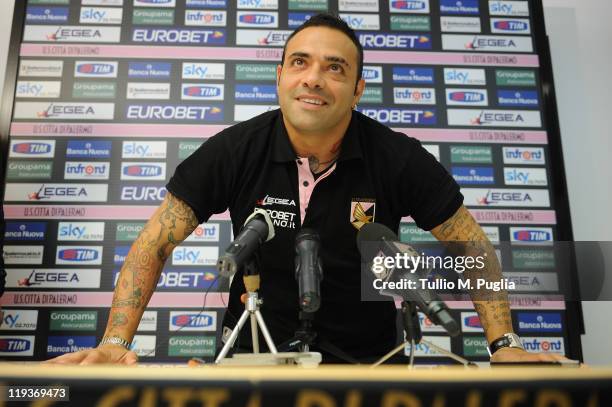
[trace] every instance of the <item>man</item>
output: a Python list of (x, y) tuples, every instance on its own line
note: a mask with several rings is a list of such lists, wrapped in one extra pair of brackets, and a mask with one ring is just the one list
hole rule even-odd
[[(463, 198), (453, 178), (416, 140), (397, 133), (353, 110), (364, 91), (365, 82), (361, 77), (363, 51), (353, 31), (342, 21), (328, 14), (313, 17), (293, 33), (286, 42), (282, 63), (277, 69), (277, 82), (280, 110), (269, 112), (229, 128), (211, 138), (178, 168), (167, 186), (168, 194), (132, 246), (120, 274), (104, 339), (96, 349), (60, 356), (54, 363), (136, 363), (136, 355), (127, 349), (158, 280), (164, 263), (175, 247), (212, 214), (230, 210), (235, 235), (256, 206), (267, 210), (277, 222), (276, 237), (261, 247), (261, 296), (264, 300), (262, 312), (276, 345), (291, 337), (298, 325), (297, 285), (294, 278), (293, 261), (295, 235), (302, 226), (316, 229), (321, 237), (321, 253), (325, 276), (322, 285), (322, 305), (315, 317), (314, 327), (321, 338), (361, 361), (370, 361), (381, 356), (396, 345), (396, 311), (392, 302), (361, 302), (360, 297), (360, 258), (355, 241), (358, 228), (368, 221), (377, 221), (397, 231), (401, 217), (411, 215), (419, 227), (431, 231), (438, 240), (488, 242), (485, 234), (462, 204)], [(490, 344), (512, 331), (509, 307), (504, 295), (493, 300), (474, 300)], [(245, 290), (241, 276), (237, 273), (230, 288), (230, 299), (223, 325), (231, 330), (244, 307), (239, 298)], [(512, 360), (519, 361), (554, 360), (560, 356), (528, 353), (521, 349), (502, 345), (492, 358), (497, 361)], [(487, 243), (490, 254), (487, 270), (493, 277), (501, 275), (493, 248)], [(250, 348), (248, 323), (240, 337), (240, 347)]]

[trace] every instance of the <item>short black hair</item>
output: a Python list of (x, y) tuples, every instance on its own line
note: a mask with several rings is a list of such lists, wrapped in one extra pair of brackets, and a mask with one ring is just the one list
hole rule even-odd
[(326, 27), (340, 31), (343, 33), (353, 42), (357, 49), (358, 53), (358, 64), (356, 84), (362, 78), (363, 60), (363, 48), (354, 31), (347, 23), (337, 16), (327, 13), (320, 13), (305, 21), (302, 25), (295, 29), (287, 39), (283, 48), (281, 66), (283, 65), (285, 57), (285, 53), (288, 43), (296, 34), (305, 29), (311, 27)]

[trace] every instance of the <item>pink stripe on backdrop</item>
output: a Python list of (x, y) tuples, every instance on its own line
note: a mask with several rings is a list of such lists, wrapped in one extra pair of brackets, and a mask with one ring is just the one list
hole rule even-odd
[(212, 60), (245, 60), (280, 61), (282, 54), (282, 48), (257, 48), (235, 47), (211, 47), (177, 46), (135, 45), (92, 45), (70, 44), (22, 44), (19, 56), (36, 57), (80, 57), (125, 58), (138, 59), (142, 58), (167, 59)]
[(55, 123), (12, 122), (11, 127), (11, 136), (48, 137), (70, 137), (74, 136), (85, 137), (117, 137), (121, 138), (128, 137), (159, 138), (206, 138), (215, 135), (230, 125), (198, 125), (176, 124), (146, 124), (122, 123)]
[[(148, 220), (158, 206), (99, 205), (90, 205), (86, 206), (72, 205), (4, 205), (5, 219), (90, 219), (113, 220)], [(230, 220), (229, 211), (211, 216), (210, 220)]]
[[(115, 137), (172, 138), (176, 137), (201, 139), (211, 137), (230, 125), (195, 125), (173, 124), (138, 124), (130, 123), (126, 124), (110, 123), (48, 123), (14, 122), (11, 125), (11, 135), (15, 136), (42, 137), (69, 137), (73, 136), (86, 137)], [(424, 142), (456, 142), (479, 143), (528, 144), (547, 144), (547, 133), (543, 131), (487, 130), (476, 129), (472, 130), (460, 129), (428, 129), (406, 128), (394, 128), (394, 130), (416, 138)]]
[[(71, 292), (67, 291), (59, 292), (21, 291), (19, 292), (6, 292), (0, 299), (0, 303), (4, 306), (35, 307), (94, 307), (109, 308), (112, 301), (113, 292)], [(204, 301), (204, 293), (182, 292), (174, 292), (170, 293), (164, 292), (155, 292), (149, 303), (148, 307), (153, 308), (202, 308)], [(206, 298), (206, 308), (225, 308), (227, 304), (229, 296), (227, 292), (220, 293), (210, 292)], [(58, 298), (62, 298), (62, 303), (55, 303)]]
[[(106, 45), (54, 44), (22, 44), (20, 53), (22, 57), (68, 57), (137, 58), (211, 60), (241, 60), (264, 61), (280, 61), (282, 54), (282, 48), (211, 47), (173, 46), (139, 45)], [(364, 59), (366, 63), (387, 63), (433, 65), (507, 66), (522, 67), (539, 67), (539, 60), (537, 55), (514, 54), (484, 54), (453, 52), (380, 51), (376, 50), (369, 50), (364, 52)]]
[[(478, 209), (469, 209), (470, 212), (480, 224), (537, 224), (556, 225), (556, 214), (554, 210), (518, 210), (514, 209), (502, 210)], [(400, 221), (408, 223), (414, 223), (414, 219), (410, 217), (403, 217)]]
[(456, 142), (479, 143), (522, 144), (547, 144), (548, 140), (546, 131), (526, 131), (504, 130), (484, 130), (476, 129), (472, 130), (460, 129), (427, 129), (405, 128), (393, 128), (394, 131), (400, 132), (424, 142)]
[[(28, 307), (97, 307), (106, 308), (111, 306), (113, 292), (71, 292), (67, 291), (59, 292), (22, 291), (18, 292), (6, 292), (0, 299), (1, 306)], [(155, 292), (152, 297), (148, 307), (153, 308), (202, 308), (204, 301), (204, 293), (182, 292)], [(550, 309), (561, 310), (565, 309), (565, 303), (560, 296), (550, 296), (556, 298), (549, 298), (533, 295), (510, 295), (511, 309)], [(210, 292), (206, 298), (205, 308), (221, 308), (227, 306), (229, 293), (225, 292), (220, 293)], [(446, 304), (452, 309), (473, 309), (473, 303), (468, 300), (465, 301), (447, 301)], [(399, 308), (400, 302), (396, 302)]]

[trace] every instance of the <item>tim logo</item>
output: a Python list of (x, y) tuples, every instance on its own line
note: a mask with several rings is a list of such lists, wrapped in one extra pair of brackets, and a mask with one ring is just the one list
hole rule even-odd
[(362, 226), (368, 223), (375, 221), (375, 200), (371, 199), (362, 199), (358, 198), (358, 200), (352, 200), (351, 204), (350, 215), (350, 221), (353, 226), (358, 230), (360, 230)]

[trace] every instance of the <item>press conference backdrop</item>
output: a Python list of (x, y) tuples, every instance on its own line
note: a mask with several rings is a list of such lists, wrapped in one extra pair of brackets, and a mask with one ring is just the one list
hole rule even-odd
[[(288, 34), (317, 11), (336, 12), (355, 29), (365, 50), (366, 89), (357, 110), (420, 141), (453, 175), (462, 188), (466, 204), (493, 242), (512, 241), (517, 247), (501, 256), (505, 272), (525, 294), (511, 299), (515, 326), (528, 350), (563, 353), (580, 359), (580, 314), (575, 302), (551, 301), (532, 291), (555, 293), (568, 282), (552, 268), (524, 280), (523, 272), (551, 264), (547, 250), (525, 261), (519, 244), (572, 240), (549, 54), (540, 1), (454, 0), (289, 0), (31, 0), (16, 3), (6, 100), (10, 104), (4, 124), (11, 140), (3, 139), (7, 160), (4, 202), (7, 224), (4, 247), (9, 281), (4, 301), (8, 312), (0, 327), (0, 357), (12, 360), (38, 360), (94, 346), (102, 337), (117, 276), (132, 241), (166, 193), (163, 186), (179, 163), (219, 130), (277, 107), (275, 69)], [(134, 340), (134, 350), (146, 361), (180, 361), (196, 355), (210, 360), (218, 343), (228, 284), (214, 284), (216, 258), (231, 240), (231, 225), (226, 212), (201, 225), (170, 257)], [(487, 360), (486, 344), (478, 318), (468, 300), (449, 303), (464, 335), (451, 339), (424, 317), (419, 320), (425, 336), (438, 345), (474, 360)], [(411, 243), (433, 240), (406, 218), (398, 231), (402, 240)], [(424, 362), (449, 362), (428, 347), (419, 345), (415, 354)]]

